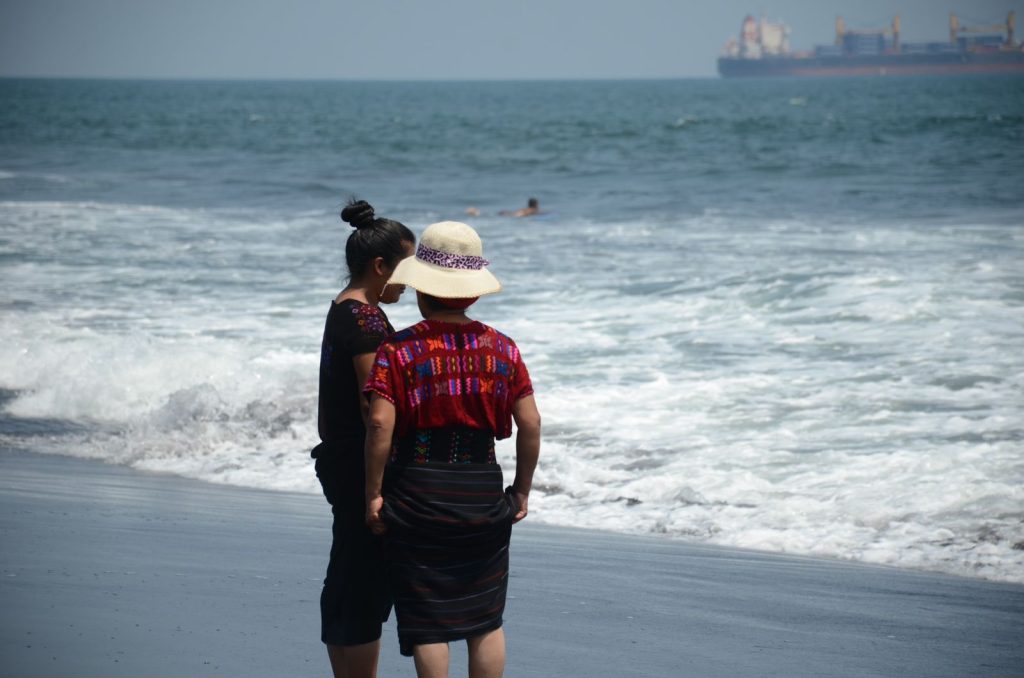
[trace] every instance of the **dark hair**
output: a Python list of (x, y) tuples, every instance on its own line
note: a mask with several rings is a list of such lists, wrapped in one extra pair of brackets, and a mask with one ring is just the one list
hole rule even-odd
[(528, 201), (528, 207), (533, 208), (537, 208), (539, 205), (538, 199), (531, 197)]
[(445, 306), (443, 304), (437, 297), (418, 291), (417, 293), (417, 297), (428, 310), (434, 312), (439, 312), (445, 310)]
[(415, 243), (415, 237), (412, 231), (398, 221), (375, 217), (373, 207), (366, 201), (351, 199), (341, 212), (341, 219), (352, 226), (355, 230), (347, 239), (345, 252), (350, 278), (357, 279), (365, 274), (372, 261), (381, 256), (390, 266), (394, 266), (406, 253), (404, 243), (408, 242)]
[(466, 310), (480, 298), (478, 297), (468, 297), (462, 298), (444, 299), (422, 292), (417, 291), (417, 298), (423, 300), (423, 304), (429, 311), (436, 312), (451, 310)]

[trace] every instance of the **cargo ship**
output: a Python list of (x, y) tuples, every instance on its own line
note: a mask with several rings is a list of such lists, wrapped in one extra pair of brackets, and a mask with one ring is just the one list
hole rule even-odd
[(889, 28), (851, 31), (840, 16), (836, 21), (834, 44), (815, 46), (811, 51), (791, 52), (789, 46), (789, 28), (784, 23), (748, 16), (743, 20), (739, 37), (729, 40), (717, 64), (721, 77), (795, 77), (877, 76), (1024, 73), (1024, 49), (1015, 39), (1015, 13), (1010, 11), (1004, 23), (981, 26), (964, 26), (955, 14), (950, 15), (948, 41), (924, 42), (902, 42), (900, 38), (900, 17), (896, 16)]

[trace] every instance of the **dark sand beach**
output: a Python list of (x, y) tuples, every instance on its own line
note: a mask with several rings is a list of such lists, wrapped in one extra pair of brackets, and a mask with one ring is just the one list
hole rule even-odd
[[(66, 676), (327, 676), (327, 662), (318, 635), (318, 596), (329, 543), (329, 514), (321, 497), (226, 487), (80, 460), (4, 450), (0, 460), (0, 674), (13, 677)], [(1024, 661), (1024, 586), (825, 560), (760, 553), (658, 539), (525, 524), (515, 530), (506, 628), (509, 640), (508, 676), (705, 676), (894, 676), (907, 677), (1020, 676)], [(399, 656), (392, 621), (385, 630), (380, 676), (414, 676), (412, 661)], [(452, 676), (464, 675), (464, 651), (455, 649)]]

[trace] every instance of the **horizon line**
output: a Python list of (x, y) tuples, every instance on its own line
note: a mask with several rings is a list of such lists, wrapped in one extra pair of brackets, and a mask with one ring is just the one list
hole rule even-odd
[(0, 80), (55, 80), (149, 82), (285, 82), (414, 83), (438, 83), (547, 82), (576, 82), (581, 81), (600, 82), (648, 81), (701, 80), (722, 79), (718, 74), (702, 75), (623, 76), (497, 77), (490, 78), (478, 77), (446, 77), (400, 78), (382, 77), (378, 78), (325, 76), (321, 77), (271, 76), (133, 76), (111, 75), (20, 75), (0, 73)]

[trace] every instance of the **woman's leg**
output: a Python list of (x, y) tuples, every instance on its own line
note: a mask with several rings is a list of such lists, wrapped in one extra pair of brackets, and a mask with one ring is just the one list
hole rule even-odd
[(415, 666), (418, 678), (447, 678), (449, 665), (449, 648), (447, 643), (416, 644), (413, 649)]
[(358, 645), (343, 646), (339, 645), (327, 645), (328, 653), (335, 678), (376, 678), (380, 646), (380, 640), (372, 642)]
[(501, 678), (505, 667), (506, 654), (504, 633), (502, 627), (482, 635), (467, 639), (469, 659), (469, 678)]

